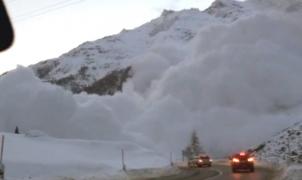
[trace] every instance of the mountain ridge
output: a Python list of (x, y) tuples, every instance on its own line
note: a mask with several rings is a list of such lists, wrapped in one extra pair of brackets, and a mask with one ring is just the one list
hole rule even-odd
[[(157, 18), (139, 27), (132, 30), (123, 30), (119, 34), (105, 37), (96, 41), (83, 43), (77, 47), (57, 58), (40, 62), (30, 66), (38, 77), (44, 81), (61, 86), (75, 93), (79, 93), (85, 91), (88, 93), (92, 93), (105, 95), (106, 91), (101, 92), (95, 91), (87, 91), (85, 90), (94, 84), (94, 83), (111, 74), (111, 79), (116, 79), (116, 73), (112, 74), (113, 70), (117, 72), (132, 66), (132, 59), (138, 57), (158, 44), (165, 43), (169, 43), (188, 44), (196, 35), (200, 28), (211, 24), (224, 23), (228, 23), (237, 20), (244, 12), (244, 8), (240, 2), (233, 1), (217, 0), (209, 8), (204, 11), (196, 9), (191, 9), (179, 11), (164, 10), (159, 18)], [(123, 78), (121, 85), (129, 78), (135, 74), (135, 69), (132, 68), (132, 75), (128, 74), (126, 75), (128, 78)], [(112, 87), (110, 89), (122, 89)]]

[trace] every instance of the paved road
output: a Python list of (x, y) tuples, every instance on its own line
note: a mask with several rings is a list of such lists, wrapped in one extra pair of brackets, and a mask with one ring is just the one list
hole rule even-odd
[(232, 173), (230, 167), (226, 165), (215, 165), (211, 168), (201, 168), (190, 170), (184, 170), (178, 175), (169, 176), (160, 178), (152, 178), (147, 180), (273, 180), (274, 176), (274, 171), (266, 168), (260, 167), (256, 167), (255, 172), (253, 173), (248, 173), (244, 172), (238, 173)]

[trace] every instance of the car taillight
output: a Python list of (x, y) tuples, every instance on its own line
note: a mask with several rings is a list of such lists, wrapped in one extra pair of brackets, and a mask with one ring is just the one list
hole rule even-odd
[(203, 162), (200, 158), (198, 161), (199, 162)]
[(240, 155), (241, 156), (245, 156), (246, 155), (245, 152), (241, 152)]
[(235, 158), (234, 159), (233, 157), (232, 162), (237, 163), (241, 162), (240, 161), (239, 159)]
[(252, 158), (248, 158), (248, 162), (253, 162), (254, 160), (254, 158), (250, 157)]

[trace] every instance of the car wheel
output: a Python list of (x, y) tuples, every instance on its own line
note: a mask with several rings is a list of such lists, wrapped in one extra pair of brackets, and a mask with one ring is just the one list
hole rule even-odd
[(255, 171), (254, 167), (251, 167), (250, 172), (255, 172)]

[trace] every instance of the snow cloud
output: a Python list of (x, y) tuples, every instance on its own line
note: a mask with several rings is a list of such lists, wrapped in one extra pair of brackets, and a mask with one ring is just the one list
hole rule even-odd
[(1, 77), (0, 81), (1, 93), (0, 97), (1, 101), (0, 106), (1, 122), (1, 131), (5, 131), (12, 132), (17, 125), (21, 130), (26, 131), (31, 129), (44, 131), (50, 135), (63, 138), (77, 138), (84, 137), (93, 139), (101, 137), (102, 139), (111, 140), (121, 136), (121, 126), (110, 108), (96, 98), (89, 101), (83, 101), (80, 97), (77, 101), (77, 97), (59, 87), (42, 82), (37, 78), (35, 76), (31, 70), (27, 68), (20, 67), (5, 76)]
[(262, 142), (282, 129), (290, 125), (295, 121), (299, 120), (302, 100), (302, 84), (300, 79), (302, 64), (302, 39), (300, 35), (302, 25), (299, 21), (301, 14), (289, 14), (278, 12), (271, 12), (267, 13), (261, 13), (228, 25), (217, 25), (202, 29), (191, 45), (191, 51), (184, 62), (168, 67), (159, 80), (155, 81), (149, 90), (150, 94), (147, 99), (148, 104), (146, 109), (138, 119), (139, 123), (134, 126), (151, 139), (153, 143), (171, 149), (179, 149), (184, 141), (184, 136), (188, 136), (192, 129), (197, 129), (206, 150), (216, 155), (222, 155), (241, 150)]
[(302, 6), (302, 1), (300, 0), (248, 0), (248, 2), (250, 2), (257, 6), (258, 7), (272, 9), (270, 8), (275, 8), (281, 10), (286, 10), (288, 12), (298, 11), (301, 10)]

